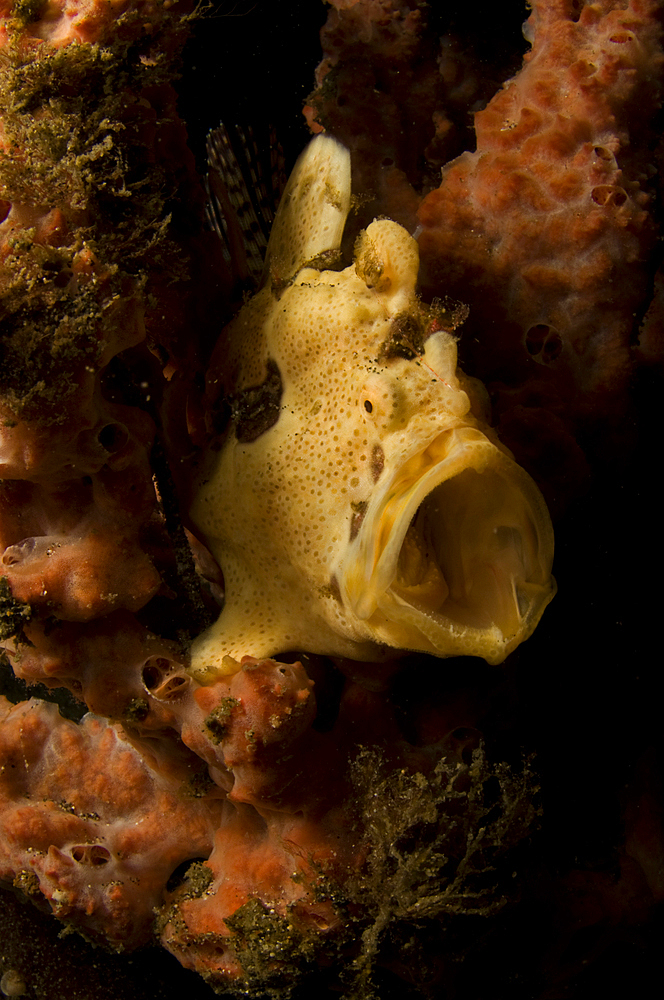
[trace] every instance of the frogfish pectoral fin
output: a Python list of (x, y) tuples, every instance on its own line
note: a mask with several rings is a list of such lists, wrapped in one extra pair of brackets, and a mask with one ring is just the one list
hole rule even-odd
[(358, 533), (344, 558), (339, 573), (342, 596), (379, 641), (440, 656), (475, 655), (497, 664), (533, 631), (556, 589), (551, 573), (553, 553), (553, 531), (544, 501), (531, 477), (475, 427), (460, 427), (440, 433), (423, 451), (411, 457), (386, 484), (380, 496), (373, 497)]

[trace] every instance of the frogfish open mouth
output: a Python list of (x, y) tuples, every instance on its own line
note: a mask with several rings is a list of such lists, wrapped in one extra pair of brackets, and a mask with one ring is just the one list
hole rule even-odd
[(415, 294), (419, 261), (417, 242), (399, 224), (383, 219), (375, 221), (358, 237), (353, 264), (342, 270), (330, 270), (350, 208), (350, 158), (347, 150), (328, 136), (318, 136), (302, 154), (285, 190), (270, 238), (263, 285), (223, 333), (209, 368), (206, 398), (217, 438), (207, 452), (194, 493), (190, 517), (223, 569), (226, 597), (220, 617), (192, 646), (192, 670), (201, 680), (237, 670), (241, 655), (268, 657), (291, 649), (375, 661), (401, 650), (419, 650), (439, 656), (474, 655), (496, 664), (531, 634), (556, 589), (552, 576), (553, 534), (548, 511), (536, 485), (483, 421), (479, 392), (458, 369), (453, 316), (440, 302), (425, 306)]

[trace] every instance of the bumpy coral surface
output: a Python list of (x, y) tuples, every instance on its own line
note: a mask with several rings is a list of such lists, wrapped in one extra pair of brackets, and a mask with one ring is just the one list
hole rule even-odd
[[(528, 407), (528, 394), (539, 391), (557, 398), (547, 405), (560, 415), (569, 404), (576, 419), (590, 421), (624, 408), (624, 394), (631, 369), (630, 346), (635, 338), (650, 277), (644, 264), (653, 253), (656, 230), (652, 216), (654, 136), (651, 123), (659, 105), (662, 59), (659, 3), (535, 3), (524, 34), (533, 43), (522, 70), (475, 118), (477, 149), (444, 168), (441, 187), (426, 198), (420, 209), (422, 255), (428, 266), (425, 282), (436, 286), (444, 273), (461, 295), (482, 302), (482, 289), (502, 289), (490, 308), (500, 312), (500, 338), (495, 338), (496, 315), (484, 310), (477, 318), (478, 337), (469, 354), (479, 359), (482, 372), (508, 381), (499, 408)], [(517, 361), (521, 369), (521, 392), (516, 377)]]
[(161, 904), (164, 884), (174, 869), (193, 854), (209, 854), (221, 804), (181, 795), (177, 775), (162, 776), (149, 767), (122, 735), (120, 729), (89, 715), (80, 725), (60, 717), (57, 707), (34, 699), (13, 707), (3, 698), (1, 736), (2, 771), (1, 838), (3, 844), (0, 876), (40, 901), (47, 901), (61, 921), (71, 920), (90, 937), (118, 948), (138, 946), (150, 939), (154, 907)]
[[(2, 634), (17, 677), (67, 689), (93, 712), (78, 723), (62, 718), (55, 707), (34, 701), (2, 706), (2, 877), (67, 924), (114, 948), (136, 947), (156, 935), (179, 960), (221, 986), (279, 990), (299, 968), (346, 945), (349, 907), (360, 932), (376, 919), (353, 885), (369, 852), (351, 763), (361, 745), (388, 748), (386, 762), (414, 775), (413, 795), (430, 773), (433, 797), (458, 778), (463, 799), (473, 745), (449, 736), (453, 723), (436, 732), (431, 753), (416, 754), (404, 739), (385, 690), (384, 667), (347, 681), (328, 663), (284, 663), (239, 655), (225, 675), (202, 686), (188, 671), (187, 639), (197, 632), (215, 600), (196, 579), (178, 508), (177, 491), (167, 462), (192, 449), (183, 419), (187, 400), (196, 426), (196, 377), (205, 362), (210, 306), (200, 262), (207, 240), (197, 232), (201, 205), (168, 77), (182, 34), (182, 14), (175, 4), (123, 3), (108, 6), (60, 4), (14, 8), (4, 21), (3, 140), (0, 173), (6, 209), (1, 231), (3, 336)], [(493, 846), (501, 854), (524, 835), (533, 819), (525, 785), (514, 794), (514, 821)], [(273, 272), (284, 267), (284, 248), (294, 237), (284, 230), (269, 263)], [(290, 217), (297, 231), (317, 231), (310, 214), (301, 205)], [(221, 584), (211, 556), (192, 539), (202, 566)], [(381, 932), (374, 931), (363, 974), (369, 977)], [(490, 779), (477, 760), (473, 789)], [(297, 271), (310, 256), (296, 239)], [(191, 336), (198, 309), (205, 312), (197, 338)], [(492, 889), (480, 893), (481, 907), (492, 908)]]
[[(155, 567), (155, 546), (146, 536), (164, 533), (165, 518), (152, 484), (159, 410), (166, 396), (186, 393), (178, 369), (197, 344), (184, 325), (197, 315), (197, 303), (208, 297), (189, 277), (199, 265), (207, 242), (194, 234), (189, 216), (197, 209), (192, 165), (166, 69), (182, 41), (181, 13), (171, 14), (169, 5), (104, 4), (20, 5), (3, 19), (3, 63), (0, 99), (3, 127), (0, 173), (4, 209), (0, 232), (0, 287), (2, 291), (2, 506), (3, 569), (16, 598), (64, 620), (88, 620), (123, 607), (137, 612), (163, 587), (164, 567)], [(165, 460), (158, 477), (169, 479)], [(201, 322), (199, 347), (208, 327)]]
[[(423, 285), (430, 295), (442, 289), (470, 305), (470, 316), (461, 334), (460, 357), (490, 388), (502, 437), (540, 482), (548, 499), (561, 509), (587, 477), (587, 461), (624, 449), (629, 380), (634, 361), (633, 351), (654, 271), (657, 228), (652, 209), (656, 186), (657, 115), (661, 90), (661, 5), (655, 0), (588, 2), (536, 0), (523, 30), (529, 46), (523, 66), (474, 117), (475, 146), (443, 165), (442, 177), (417, 208)], [(358, 159), (376, 168), (363, 193), (373, 199), (372, 209), (392, 211), (432, 183), (396, 145), (375, 108), (404, 107), (397, 64), (390, 76), (384, 50), (397, 37), (410, 42), (409, 75), (430, 64), (430, 34), (415, 4), (339, 3), (323, 35), (326, 58), (319, 68), (320, 88), (312, 95), (310, 115), (357, 149)], [(447, 71), (459, 39), (453, 28), (444, 37), (438, 77), (423, 82), (427, 124), (416, 118), (398, 134), (419, 135), (427, 171), (435, 169), (438, 136), (458, 138), (456, 92)], [(475, 63), (470, 62), (468, 98), (489, 96), (474, 84)], [(359, 62), (367, 79), (363, 89), (350, 91)], [(425, 145), (435, 126), (437, 140)]]

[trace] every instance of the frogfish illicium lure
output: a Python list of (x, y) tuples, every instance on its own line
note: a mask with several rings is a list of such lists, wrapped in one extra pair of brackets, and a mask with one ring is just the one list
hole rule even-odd
[(417, 243), (400, 224), (384, 219), (375, 221), (358, 237), (353, 263), (343, 270), (324, 269), (339, 246), (350, 206), (350, 155), (335, 139), (319, 135), (302, 154), (286, 187), (269, 240), (264, 283), (223, 333), (209, 370), (207, 396), (226, 417), (225, 437), (208, 451), (194, 497), (190, 516), (223, 570), (226, 598), (219, 619), (194, 642), (191, 669), (202, 680), (237, 669), (240, 656), (270, 657), (290, 649), (370, 661), (384, 658), (389, 649), (421, 651), (443, 657), (472, 654), (498, 664), (533, 631), (556, 588), (552, 576), (553, 534), (548, 511), (536, 485), (482, 420), (471, 383), (457, 369), (456, 339), (442, 326), (440, 306), (425, 306), (415, 294), (419, 260)]

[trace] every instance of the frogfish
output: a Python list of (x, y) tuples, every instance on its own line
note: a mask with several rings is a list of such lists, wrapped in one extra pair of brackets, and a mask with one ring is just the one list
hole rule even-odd
[(294, 650), (378, 662), (406, 649), (445, 657), (470, 654), (496, 665), (533, 632), (556, 588), (552, 577), (553, 531), (547, 507), (535, 483), (499, 441), (484, 418), (481, 392), (457, 367), (456, 343), (442, 303), (423, 304), (416, 293), (419, 259), (417, 242), (403, 227), (388, 219), (374, 220), (356, 241), (353, 262), (343, 270), (333, 269), (351, 204), (350, 153), (333, 138), (321, 134), (304, 150), (286, 186), (269, 239), (263, 283), (222, 334), (208, 370), (206, 395), (222, 435), (207, 451), (193, 494), (191, 520), (222, 568), (226, 600), (218, 620), (193, 642), (191, 670), (203, 682), (238, 669), (241, 656), (268, 657)]

